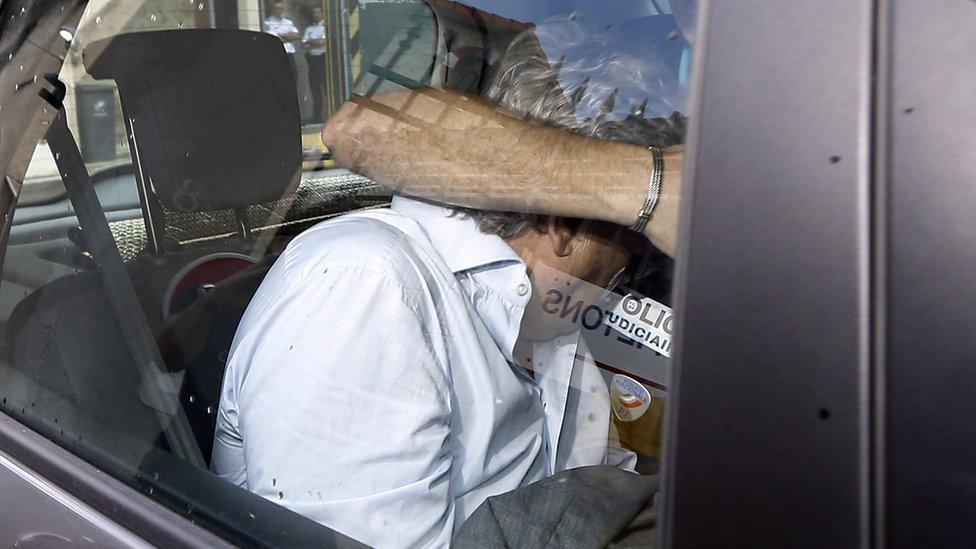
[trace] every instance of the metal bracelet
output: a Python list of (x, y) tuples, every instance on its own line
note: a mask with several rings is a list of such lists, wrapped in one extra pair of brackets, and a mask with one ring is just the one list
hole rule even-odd
[(663, 158), (663, 150), (652, 146), (647, 148), (652, 152), (652, 172), (649, 180), (647, 196), (638, 214), (637, 219), (631, 228), (635, 232), (642, 233), (651, 218), (659, 198), (663, 176), (664, 161)]

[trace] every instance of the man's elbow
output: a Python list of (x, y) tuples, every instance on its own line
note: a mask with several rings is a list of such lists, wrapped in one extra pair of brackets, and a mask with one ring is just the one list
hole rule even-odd
[(353, 167), (349, 164), (347, 155), (344, 155), (345, 150), (343, 146), (343, 134), (340, 128), (342, 109), (340, 111), (328, 119), (324, 125), (321, 135), (323, 143), (330, 153), (333, 160), (338, 167), (350, 168)]
[(357, 106), (348, 100), (341, 108), (328, 119), (324, 125), (321, 135), (323, 143), (329, 151), (333, 160), (338, 167), (347, 168), (354, 171), (358, 171), (364, 167), (356, 165), (356, 158), (362, 156), (359, 151), (363, 144), (363, 136), (358, 134), (362, 130), (355, 119)]
[(325, 123), (322, 130), (321, 137), (324, 145), (331, 151), (336, 148), (337, 148), (339, 139), (338, 120), (338, 116), (331, 116)]

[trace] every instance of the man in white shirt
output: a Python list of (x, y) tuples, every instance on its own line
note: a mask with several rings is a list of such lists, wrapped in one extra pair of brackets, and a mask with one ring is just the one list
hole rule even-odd
[(306, 50), (305, 54), (308, 68), (308, 80), (313, 102), (311, 121), (318, 123), (323, 122), (323, 103), (325, 80), (325, 65), (324, 58), (326, 42), (326, 36), (324, 24), (324, 15), (322, 6), (313, 6), (312, 11), (312, 24), (305, 29), (302, 40), (302, 44)]
[(300, 35), (298, 29), (291, 20), (284, 15), (284, 0), (274, 0), (271, 4), (271, 13), (264, 21), (262, 25), (262, 31), (277, 37), (282, 41), (284, 49), (288, 58), (293, 77), (295, 76), (296, 72), (294, 56), (296, 50), (293, 42), (299, 39)]
[[(213, 472), (232, 482), (368, 544), (379, 546), (446, 546), (454, 530), (488, 497), (507, 492), (568, 468), (606, 463), (632, 467), (633, 456), (609, 448), (610, 412), (608, 390), (576, 334), (539, 312), (548, 288), (606, 287), (623, 272), (644, 238), (609, 223), (507, 213), (463, 211), (397, 196), (389, 210), (351, 214), (319, 224), (294, 239), (272, 268), (248, 308), (235, 336), (224, 379), (212, 463)], [(594, 136), (644, 143), (656, 135), (639, 118), (580, 120), (558, 81), (563, 77), (578, 78), (606, 100), (617, 86), (595, 67), (550, 66), (530, 35), (516, 38), (488, 95), (500, 105), (534, 119)]]

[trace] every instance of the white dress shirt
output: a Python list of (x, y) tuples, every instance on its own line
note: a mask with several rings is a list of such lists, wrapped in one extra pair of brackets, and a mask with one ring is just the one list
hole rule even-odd
[(607, 388), (591, 360), (577, 361), (577, 336), (566, 337), (534, 350), (535, 377), (512, 362), (512, 354), (531, 289), (524, 262), (501, 238), (481, 233), (471, 219), (451, 215), (451, 210), (398, 196), (390, 209), (351, 214), (320, 223), (296, 237), (278, 259), (251, 302), (237, 330), (225, 372), (211, 469), (223, 478), (363, 542), (380, 547), (448, 546), (454, 529), (488, 497), (509, 491), (566, 468), (622, 461), (607, 451), (610, 410)]
[[(280, 37), (289, 33), (299, 33), (298, 29), (291, 20), (285, 17), (276, 17), (272, 15), (266, 18), (262, 25), (262, 31)], [(291, 41), (283, 43), (286, 53), (291, 54), (296, 52), (295, 46)]]
[[(305, 29), (302, 40), (303, 44), (308, 44), (311, 40), (322, 39), (326, 37), (325, 29), (323, 23), (317, 23), (309, 26)], [(324, 55), (325, 51), (325, 47), (321, 46), (308, 49), (308, 54), (316, 56)]]

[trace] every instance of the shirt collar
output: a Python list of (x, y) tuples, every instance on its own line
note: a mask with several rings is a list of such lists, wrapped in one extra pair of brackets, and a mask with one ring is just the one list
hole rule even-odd
[(425, 230), (432, 243), (453, 273), (458, 273), (475, 270), (489, 265), (515, 262), (524, 264), (523, 260), (501, 237), (484, 233), (479, 230), (475, 221), (469, 217), (458, 214), (451, 208), (428, 202), (402, 196), (393, 196), (391, 209), (418, 222)]
[(520, 329), (521, 322), (531, 289), (524, 262), (501, 237), (482, 233), (473, 219), (455, 213), (453, 209), (428, 202), (395, 195), (391, 206), (392, 210), (418, 224), (424, 231), (432, 246), (464, 287), (467, 297), (500, 351), (510, 363)]

